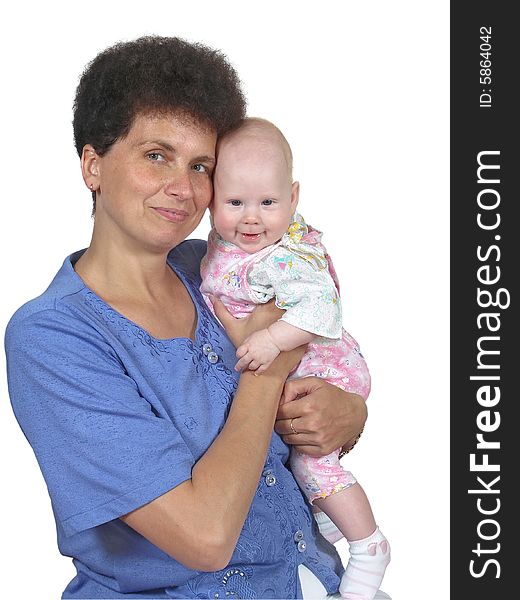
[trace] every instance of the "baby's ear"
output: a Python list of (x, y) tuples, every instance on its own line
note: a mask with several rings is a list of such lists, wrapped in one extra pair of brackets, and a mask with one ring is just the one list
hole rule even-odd
[(298, 181), (292, 183), (291, 196), (291, 206), (293, 213), (295, 212), (298, 204), (299, 198), (299, 192), (300, 186)]

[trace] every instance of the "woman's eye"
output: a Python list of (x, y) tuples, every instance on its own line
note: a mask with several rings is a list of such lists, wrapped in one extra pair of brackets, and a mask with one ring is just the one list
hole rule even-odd
[(239, 206), (241, 205), (241, 201), (239, 200), (234, 200), (236, 199), (232, 200), (231, 199), (230, 204), (233, 206)]
[(193, 166), (193, 168), (196, 172), (200, 172), (203, 173), (208, 172), (208, 168), (205, 165), (201, 164), (197, 164)]
[(151, 152), (147, 154), (147, 156), (151, 161), (156, 162), (158, 161), (165, 160), (164, 156), (160, 153), (158, 152)]
[(261, 203), (265, 206), (270, 206), (275, 202), (271, 199), (266, 199)]

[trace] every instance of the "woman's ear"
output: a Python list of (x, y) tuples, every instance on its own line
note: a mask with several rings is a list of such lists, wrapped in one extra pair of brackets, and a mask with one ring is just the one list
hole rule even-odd
[(296, 210), (298, 204), (299, 198), (299, 188), (300, 190), (299, 181), (298, 183), (297, 181), (292, 183), (291, 196), (291, 207), (293, 215)]
[(98, 191), (100, 186), (99, 177), (99, 156), (93, 147), (89, 143), (83, 147), (81, 158), (81, 165), (83, 180), (90, 191), (94, 192)]

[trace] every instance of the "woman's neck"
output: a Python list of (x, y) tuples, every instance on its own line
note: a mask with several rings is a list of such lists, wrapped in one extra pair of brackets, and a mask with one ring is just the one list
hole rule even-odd
[(105, 239), (102, 244), (97, 243), (94, 235), (90, 246), (76, 263), (75, 270), (88, 287), (109, 301), (114, 299), (131, 297), (135, 300), (141, 299), (150, 301), (161, 295), (171, 286), (172, 272), (167, 263), (167, 253), (152, 252), (144, 249), (126, 248)]
[(181, 337), (195, 339), (197, 319), (196, 310), (188, 292), (181, 281), (166, 262), (166, 255), (129, 254), (121, 251), (115, 255), (105, 252), (101, 254), (94, 244), (77, 261), (75, 269), (86, 285), (114, 309), (158, 339), (168, 339)]

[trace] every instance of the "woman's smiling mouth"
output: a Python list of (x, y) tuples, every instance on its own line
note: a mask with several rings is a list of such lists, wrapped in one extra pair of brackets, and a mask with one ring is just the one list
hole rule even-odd
[(188, 216), (187, 212), (182, 210), (165, 208), (163, 207), (154, 207), (155, 211), (164, 218), (172, 222), (181, 222), (185, 221)]

